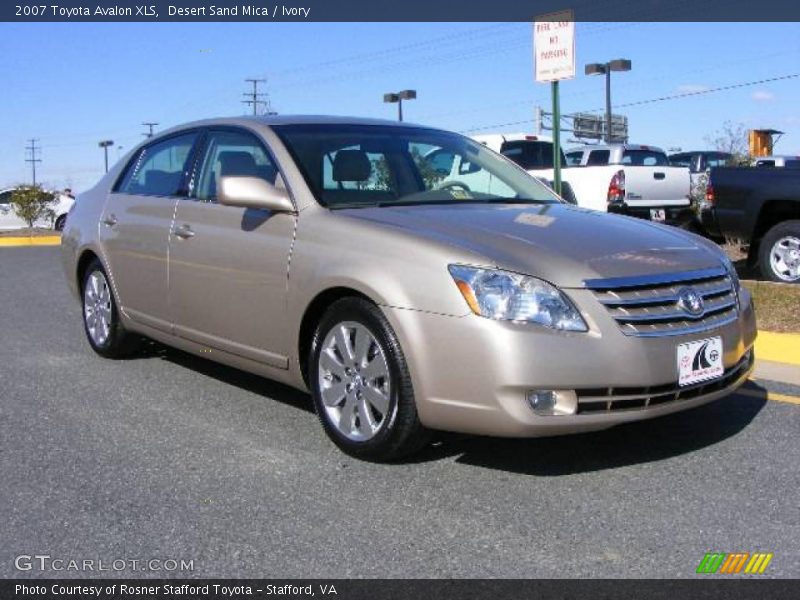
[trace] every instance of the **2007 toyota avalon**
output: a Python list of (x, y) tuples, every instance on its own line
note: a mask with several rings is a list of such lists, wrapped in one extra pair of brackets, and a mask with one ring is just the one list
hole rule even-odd
[(421, 448), (435, 429), (514, 438), (584, 432), (688, 409), (731, 393), (752, 371), (755, 318), (750, 296), (740, 285), (730, 262), (716, 246), (679, 229), (571, 206), (505, 158), (461, 135), (419, 126), (351, 118), (281, 116), (209, 120), (187, 124), (147, 140), (82, 197), (68, 217), (62, 243), (66, 279), (80, 301), (88, 343), (102, 356), (119, 358), (133, 351), (143, 336), (310, 392), (324, 431), (344, 452), (370, 460), (391, 460)]

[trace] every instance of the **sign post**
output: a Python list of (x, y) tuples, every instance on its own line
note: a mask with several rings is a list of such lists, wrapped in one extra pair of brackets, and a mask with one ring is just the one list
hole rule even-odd
[(553, 186), (556, 193), (562, 195), (561, 174), (560, 113), (559, 80), (575, 78), (575, 69), (574, 12), (570, 10), (538, 16), (534, 23), (534, 50), (535, 78), (537, 82), (551, 82), (553, 130), (553, 156), (554, 178)]

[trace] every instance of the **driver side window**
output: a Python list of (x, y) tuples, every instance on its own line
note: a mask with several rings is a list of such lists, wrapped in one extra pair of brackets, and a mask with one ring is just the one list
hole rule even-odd
[(262, 144), (252, 134), (236, 131), (218, 131), (209, 133), (204, 157), (195, 188), (194, 197), (203, 202), (216, 202), (218, 184), (221, 178), (227, 176), (236, 176), (259, 177), (274, 185), (278, 171)]

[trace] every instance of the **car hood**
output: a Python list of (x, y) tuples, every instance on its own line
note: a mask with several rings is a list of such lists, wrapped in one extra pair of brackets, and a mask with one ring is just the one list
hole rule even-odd
[(536, 276), (565, 287), (583, 287), (584, 280), (683, 272), (720, 266), (720, 257), (694, 236), (678, 229), (633, 218), (599, 212), (561, 204), (531, 205), (464, 204), (343, 209), (336, 212), (347, 218), (369, 221), (462, 249), (486, 258), (486, 266), (495, 266)]

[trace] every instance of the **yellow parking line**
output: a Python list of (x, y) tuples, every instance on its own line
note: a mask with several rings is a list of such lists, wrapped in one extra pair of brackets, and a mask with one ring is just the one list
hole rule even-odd
[(780, 394), (763, 390), (756, 390), (748, 388), (740, 388), (736, 393), (752, 397), (763, 398), (765, 392), (766, 392), (768, 400), (780, 402), (800, 405), (800, 397)]
[(800, 334), (778, 333), (763, 331), (759, 331), (755, 344), (756, 357), (763, 360), (800, 365)]
[(31, 246), (47, 246), (60, 245), (61, 241), (60, 236), (54, 236), (48, 236), (28, 237), (18, 236), (0, 237), (0, 247)]

